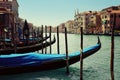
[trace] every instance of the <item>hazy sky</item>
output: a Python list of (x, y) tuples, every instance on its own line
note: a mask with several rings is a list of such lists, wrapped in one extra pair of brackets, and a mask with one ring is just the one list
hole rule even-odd
[(116, 6), (120, 5), (120, 0), (18, 0), (19, 6), (19, 16), (24, 19), (27, 19), (27, 21), (32, 23), (37, 26), (46, 25), (56, 26), (60, 24), (61, 23), (65, 22), (69, 20), (73, 20), (74, 18), (75, 10), (78, 9), (79, 9), (79, 12), (90, 11), (90, 10), (95, 11), (99, 11), (103, 9), (104, 8), (106, 8), (112, 6)]

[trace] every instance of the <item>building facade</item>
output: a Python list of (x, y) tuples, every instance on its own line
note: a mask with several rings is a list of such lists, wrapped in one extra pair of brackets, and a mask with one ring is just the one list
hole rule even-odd
[(74, 31), (73, 26), (74, 28), (74, 21), (72, 20), (67, 21), (65, 24), (66, 29), (67, 27), (67, 32), (69, 33), (73, 33)]
[(13, 13), (15, 18), (15, 22), (18, 23), (19, 19), (18, 21), (19, 17), (18, 8), (19, 6), (17, 0), (0, 0), (0, 6), (1, 8), (5, 8), (12, 12)]
[(80, 33), (80, 27), (83, 27), (83, 30), (85, 34), (98, 33), (102, 32), (101, 31), (101, 23), (100, 22), (101, 20), (99, 12), (96, 11), (92, 12), (94, 11), (90, 11), (81, 13), (77, 12), (77, 15), (75, 12), (74, 26), (74, 30), (76, 30), (75, 33)]
[[(120, 33), (120, 9), (119, 6), (112, 6), (112, 7), (106, 8), (101, 11), (101, 19), (102, 19), (102, 31), (103, 31), (103, 34), (111, 34), (111, 31), (112, 31), (112, 27), (114, 27), (116, 33)], [(115, 22), (115, 25), (113, 25), (114, 23)], [(114, 21), (114, 18), (115, 18), (115, 21)], [(116, 17), (116, 18), (115, 17)]]
[[(19, 4), (18, 6), (17, 0), (0, 0), (0, 23), (1, 29), (2, 28), (6, 29), (7, 33), (6, 31), (6, 35), (10, 35), (12, 32), (16, 33), (17, 32), (17, 28), (19, 25), (18, 26), (19, 21), (19, 17), (18, 10)], [(2, 29), (1, 30), (1, 32), (4, 32)], [(10, 34), (7, 34), (8, 33)]]
[(96, 12), (91, 12), (91, 13), (88, 19), (89, 19), (89, 22), (87, 24), (87, 28), (86, 29), (88, 33), (97, 34), (98, 34), (102, 33), (102, 29), (101, 24), (102, 26), (101, 20), (100, 13), (95, 11)]
[(14, 23), (14, 16), (8, 9), (4, 8), (0, 8), (0, 38), (2, 38), (6, 37), (11, 36), (10, 34), (15, 31), (15, 27), (13, 23)]

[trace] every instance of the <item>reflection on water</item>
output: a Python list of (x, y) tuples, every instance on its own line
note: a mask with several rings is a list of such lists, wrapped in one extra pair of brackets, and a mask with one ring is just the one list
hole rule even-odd
[[(84, 58), (83, 76), (84, 80), (110, 80), (110, 56), (111, 40), (110, 36), (100, 36), (101, 42), (102, 44), (102, 48), (95, 54), (85, 59)], [(66, 68), (59, 69), (55, 70), (39, 72), (35, 72), (20, 74), (12, 75), (8, 75), (0, 76), (0, 80), (32, 80), (79, 80), (80, 72), (80, 66), (79, 62), (76, 63), (70, 66), (70, 75), (67, 76), (65, 72), (66, 70)], [(115, 80), (119, 80), (120, 76), (120, 67), (119, 69), (120, 63), (120, 45), (120, 41), (119, 43), (120, 37), (115, 37), (115, 69)], [(68, 39), (69, 53), (80, 50), (80, 35), (72, 34), (68, 34)], [(97, 36), (89, 35), (84, 35), (84, 47), (90, 46), (96, 44), (97, 40)], [(65, 47), (64, 34), (60, 34), (60, 51), (61, 53), (65, 53)], [(56, 49), (57, 44), (56, 42), (53, 46), (52, 44), (52, 51), (53, 53), (57, 53), (57, 47)], [(47, 48), (48, 52), (49, 52), (49, 47), (48, 50)]]

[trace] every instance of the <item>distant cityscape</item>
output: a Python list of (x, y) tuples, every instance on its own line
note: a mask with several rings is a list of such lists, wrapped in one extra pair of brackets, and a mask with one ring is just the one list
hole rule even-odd
[[(114, 27), (115, 31), (116, 36), (117, 35), (120, 35), (120, 6), (110, 6), (110, 7), (102, 9), (101, 11), (88, 11), (80, 13), (79, 10), (77, 10), (75, 11), (74, 20), (70, 20), (66, 22), (59, 25), (60, 29), (64, 29), (62, 28), (67, 27), (69, 33), (80, 33), (80, 27), (83, 27), (83, 30), (84, 34), (111, 34), (112, 28), (113, 27)], [(114, 20), (114, 17), (116, 17), (115, 24), (115, 26), (113, 26)], [(63, 32), (65, 31), (63, 30), (59, 30)]]
[[(102, 9), (101, 11), (93, 11), (79, 12), (79, 10), (75, 10), (74, 18), (73, 20), (69, 20), (66, 22), (60, 23), (60, 24), (55, 26), (51, 26), (52, 27), (52, 32), (56, 33), (55, 32), (57, 31), (57, 27), (59, 27), (59, 32), (64, 33), (64, 27), (68, 27), (67, 28), (68, 33), (77, 34), (81, 33), (80, 32), (80, 27), (83, 27), (83, 30), (84, 34), (111, 34), (112, 28), (113, 27), (115, 28), (115, 34), (120, 35), (120, 6), (110, 6), (110, 7)], [(23, 29), (25, 19), (20, 18), (19, 15), (18, 11), (19, 7), (19, 5), (17, 1), (18, 0), (0, 0), (0, 26), (1, 28), (0, 33), (2, 33), (2, 26), (3, 26), (7, 29), (11, 29), (11, 25), (14, 25), (14, 29), (17, 33), (19, 27), (19, 29)], [(29, 29), (31, 32), (33, 28), (36, 32), (38, 28), (42, 29), (41, 28), (42, 23), (40, 26), (34, 26), (32, 23), (28, 22), (29, 26), (30, 29)], [(47, 29), (49, 33), (50, 27), (50, 26), (45, 25), (42, 26), (47, 26)], [(115, 24), (115, 26), (113, 26), (114, 20), (114, 17), (116, 17)], [(4, 16), (1, 16), (2, 13), (6, 13)], [(5, 19), (3, 22), (2, 18), (5, 17)], [(8, 15), (7, 13), (11, 13), (11, 14)], [(116, 16), (113, 15), (116, 14)]]

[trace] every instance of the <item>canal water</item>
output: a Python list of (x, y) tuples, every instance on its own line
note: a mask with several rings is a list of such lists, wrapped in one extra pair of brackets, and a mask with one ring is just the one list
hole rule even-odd
[[(111, 37), (109, 36), (100, 36), (101, 41), (102, 45), (102, 48), (96, 53), (90, 56), (85, 59), (84, 58), (83, 65), (83, 80), (110, 80), (110, 59)], [(60, 69), (47, 71), (37, 72), (26, 73), (13, 75), (8, 75), (0, 76), (0, 80), (80, 80), (80, 62), (78, 62), (70, 66), (70, 75), (66, 75), (66, 68), (62, 68)], [(120, 37), (116, 36), (115, 39), (115, 53), (114, 66), (115, 80), (119, 80), (120, 78), (120, 46)], [(68, 48), (69, 53), (77, 51), (81, 50), (80, 49), (80, 35), (76, 34), (68, 34)], [(95, 44), (97, 43), (97, 36), (95, 35), (84, 35), (84, 48)], [(64, 34), (60, 34), (60, 53), (65, 53), (65, 40)], [(56, 42), (53, 46), (52, 44), (52, 53), (57, 53), (57, 47), (56, 49), (57, 44)], [(48, 52), (49, 54), (49, 48), (47, 48)]]

